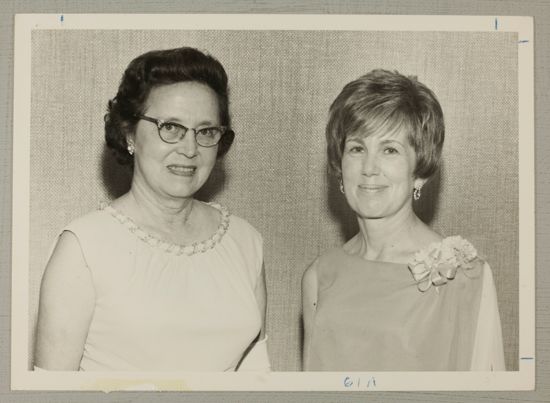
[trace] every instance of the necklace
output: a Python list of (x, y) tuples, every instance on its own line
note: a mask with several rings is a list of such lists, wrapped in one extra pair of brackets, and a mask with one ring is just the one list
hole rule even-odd
[(207, 239), (202, 241), (189, 244), (180, 244), (169, 242), (161, 238), (146, 231), (139, 226), (129, 217), (121, 213), (108, 203), (102, 202), (99, 209), (106, 211), (113, 216), (116, 220), (127, 228), (131, 233), (135, 234), (138, 238), (152, 247), (160, 249), (178, 255), (184, 254), (190, 256), (199, 253), (203, 253), (215, 247), (222, 239), (229, 228), (230, 220), (230, 213), (226, 208), (216, 203), (209, 203), (207, 204), (217, 209), (221, 215), (220, 223), (216, 231)]

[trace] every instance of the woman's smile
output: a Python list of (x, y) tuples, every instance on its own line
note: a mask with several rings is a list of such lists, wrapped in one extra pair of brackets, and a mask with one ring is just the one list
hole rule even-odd
[(168, 171), (173, 174), (179, 176), (190, 177), (194, 176), (197, 168), (197, 166), (195, 165), (172, 164), (171, 164), (167, 166)]
[(371, 193), (377, 193), (385, 190), (389, 187), (386, 185), (375, 185), (365, 184), (361, 184), (359, 185), (358, 186), (359, 190), (364, 192)]

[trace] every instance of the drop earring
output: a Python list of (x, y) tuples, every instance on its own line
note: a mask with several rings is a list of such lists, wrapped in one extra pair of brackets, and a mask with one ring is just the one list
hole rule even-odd
[(414, 187), (413, 194), (413, 199), (416, 201), (420, 199), (421, 195), (421, 186), (419, 187)]
[(130, 155), (133, 155), (135, 151), (135, 148), (133, 143), (128, 143), (127, 150)]
[(343, 181), (344, 180), (340, 179), (339, 186), (340, 192), (343, 194), (345, 194), (344, 185), (343, 186)]

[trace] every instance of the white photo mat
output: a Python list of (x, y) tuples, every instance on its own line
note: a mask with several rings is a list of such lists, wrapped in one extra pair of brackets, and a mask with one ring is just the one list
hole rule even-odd
[[(52, 14), (48, 15), (17, 15), (15, 29), (13, 172), (12, 321), (12, 388), (32, 390), (317, 390), (376, 390), (381, 391), (416, 390), (533, 390), (535, 375), (535, 344), (534, 183), (533, 25), (530, 17), (487, 16), (481, 17), (432, 16), (312, 15), (241, 15), (237, 14), (157, 15), (71, 15)], [(519, 370), (497, 373), (455, 372), (405, 372), (325, 373), (275, 372), (264, 374), (225, 373), (77, 373), (28, 371), (27, 363), (29, 339), (29, 242), (32, 223), (30, 217), (31, 149), (31, 84), (32, 32), (48, 30), (106, 30), (153, 30), (302, 31), (476, 32), (517, 32), (518, 83), (519, 239)]]

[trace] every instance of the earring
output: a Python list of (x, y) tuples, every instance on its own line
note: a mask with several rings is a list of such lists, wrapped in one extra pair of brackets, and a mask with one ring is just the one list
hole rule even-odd
[(421, 187), (414, 187), (413, 194), (413, 199), (416, 201), (420, 199), (421, 195)]
[(343, 194), (345, 194), (344, 185), (343, 186), (343, 181), (344, 180), (340, 179), (339, 186), (340, 192)]
[(127, 150), (130, 155), (133, 155), (135, 151), (135, 148), (133, 143), (128, 143)]

